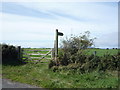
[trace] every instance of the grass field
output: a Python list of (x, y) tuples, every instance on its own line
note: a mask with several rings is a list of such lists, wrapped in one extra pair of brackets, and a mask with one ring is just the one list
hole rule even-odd
[(102, 56), (106, 53), (110, 54), (111, 55), (117, 54), (118, 53), (118, 49), (108, 49), (110, 50), (104, 49), (89, 49), (87, 50), (88, 54), (92, 54), (96, 51), (97, 52), (96, 55), (101, 56)]
[[(96, 51), (97, 52), (96, 55), (98, 56), (102, 56), (106, 53), (110, 54), (111, 55), (117, 54), (118, 52), (118, 50), (116, 49), (108, 49), (110, 50), (104, 49), (87, 49), (86, 51), (88, 55), (90, 55), (94, 53)], [(29, 48), (31, 49), (26, 48), (28, 49), (24, 49), (24, 52), (29, 54), (30, 53), (39, 53), (44, 54), (48, 53), (50, 49), (38, 48), (39, 49), (34, 48), (36, 49)], [(32, 57), (41, 57), (41, 55), (29, 55)], [(47, 51), (36, 51), (38, 50), (49, 50)], [(51, 57), (49, 54), (47, 57)], [(34, 50), (35, 51), (30, 51), (30, 50)]]
[[(40, 62), (36, 64), (30, 63), (26, 63), (28, 64), (14, 66), (10, 65), (2, 65), (2, 72), (3, 78), (6, 78), (23, 83), (25, 83), (33, 85), (40, 87), (47, 88), (116, 88), (118, 85), (118, 73), (117, 71), (113, 71), (101, 72), (95, 71), (88, 73), (81, 74), (76, 71), (69, 70), (63, 71), (53, 72), (52, 69), (48, 69), (48, 65), (49, 61), (47, 62)], [(111, 54), (115, 54), (119, 51), (117, 50), (112, 50), (114, 49), (109, 50), (99, 49), (89, 49), (88, 52), (90, 54), (94, 52), (95, 51), (97, 51), (97, 55), (102, 56), (104, 53), (109, 52)], [(41, 50), (40, 48), (39, 50)], [(45, 58), (44, 60), (46, 60)]]
[(52, 48), (24, 48), (22, 49), (29, 50), (48, 50)]
[(40, 53), (45, 54), (49, 51), (27, 51), (27, 50), (23, 52), (28, 53)]

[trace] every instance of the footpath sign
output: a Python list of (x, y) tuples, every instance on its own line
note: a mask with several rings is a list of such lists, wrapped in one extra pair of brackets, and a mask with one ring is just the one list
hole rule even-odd
[(63, 36), (63, 33), (62, 32), (58, 32), (58, 36)]
[(55, 42), (55, 60), (57, 60), (58, 54), (58, 36), (62, 36), (65, 35), (61, 32), (58, 32), (58, 29), (56, 29), (56, 35), (55, 39), (56, 37)]

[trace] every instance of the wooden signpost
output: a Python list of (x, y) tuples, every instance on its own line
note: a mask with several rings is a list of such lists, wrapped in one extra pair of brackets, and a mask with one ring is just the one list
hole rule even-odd
[(55, 39), (56, 37), (55, 44), (55, 59), (57, 62), (58, 52), (58, 36), (63, 36), (63, 33), (59, 32), (58, 33), (58, 29), (56, 29), (56, 35)]

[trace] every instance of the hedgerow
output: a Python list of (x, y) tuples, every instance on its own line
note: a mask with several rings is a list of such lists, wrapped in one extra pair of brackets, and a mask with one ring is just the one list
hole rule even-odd
[(12, 62), (16, 63), (14, 62), (18, 63), (21, 62), (19, 57), (18, 56), (19, 53), (18, 48), (12, 45), (2, 44), (0, 44), (2, 51), (1, 49), (2, 53), (2, 62), (3, 64), (14, 63)]
[(50, 69), (51, 67), (54, 71), (59, 70), (60, 67), (63, 66), (67, 69), (72, 69), (77, 70), (83, 73), (84, 72), (90, 72), (94, 70), (104, 71), (109, 70), (118, 70), (119, 63), (120, 57), (120, 52), (119, 52), (115, 55), (111, 55), (108, 53), (106, 53), (102, 56), (98, 56), (94, 53), (90, 55), (88, 55), (88, 51), (87, 49), (88, 47), (93, 45), (93, 43), (94, 39), (89, 39), (89, 35), (88, 31), (86, 36), (86, 34), (82, 36), (78, 36), (67, 38), (67, 39), (62, 41), (61, 45), (61, 49), (60, 47), (57, 61), (54, 60), (50, 62)]

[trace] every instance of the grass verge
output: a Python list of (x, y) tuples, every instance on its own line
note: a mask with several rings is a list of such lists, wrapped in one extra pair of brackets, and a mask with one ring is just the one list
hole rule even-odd
[(28, 63), (26, 64), (17, 66), (7, 65), (2, 65), (2, 72), (3, 78), (6, 78), (23, 83), (25, 83), (33, 85), (40, 87), (47, 88), (116, 88), (118, 85), (118, 78), (117, 76), (110, 73), (111, 72), (107, 73), (99, 72), (95, 71), (90, 73), (81, 74), (73, 71), (64, 71), (54, 72), (50, 69), (48, 69), (48, 63), (46, 63), (40, 64), (42, 63), (34, 64)]

